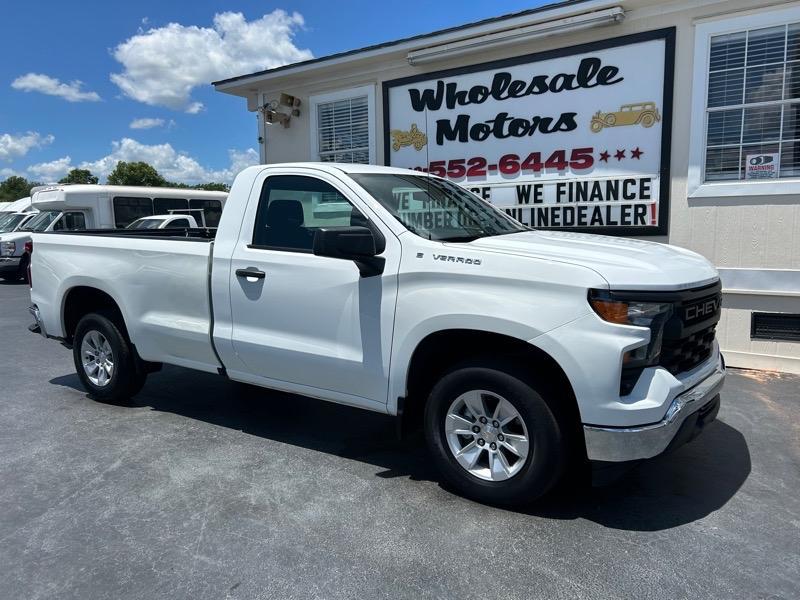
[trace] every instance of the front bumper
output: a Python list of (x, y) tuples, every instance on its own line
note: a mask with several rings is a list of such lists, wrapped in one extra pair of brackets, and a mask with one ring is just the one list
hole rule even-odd
[(672, 402), (664, 418), (656, 423), (632, 427), (618, 427), (583, 425), (588, 459), (596, 461), (621, 462), (648, 459), (664, 452), (673, 442), (688, 441), (695, 429), (711, 421), (715, 417), (719, 404), (719, 393), (723, 386), (726, 372), (721, 358), (715, 369), (701, 381), (675, 398)]
[(17, 256), (18, 257), (0, 257), (0, 274), (17, 273), (20, 265), (21, 257)]

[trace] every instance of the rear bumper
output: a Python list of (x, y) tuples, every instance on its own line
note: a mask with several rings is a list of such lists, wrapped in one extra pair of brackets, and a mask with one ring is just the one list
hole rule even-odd
[(39, 309), (36, 305), (31, 305), (28, 310), (34, 319), (34, 323), (29, 326), (28, 328), (32, 333), (39, 334), (46, 339), (48, 337)]
[(0, 274), (17, 273), (20, 265), (21, 257), (0, 257)]
[(716, 367), (708, 376), (673, 400), (663, 420), (656, 423), (632, 427), (618, 427), (583, 425), (588, 459), (595, 461), (620, 462), (648, 459), (662, 453), (670, 447), (674, 447), (692, 439), (699, 429), (714, 419), (719, 407), (719, 394), (724, 384), (725, 374), (724, 362), (720, 359)]

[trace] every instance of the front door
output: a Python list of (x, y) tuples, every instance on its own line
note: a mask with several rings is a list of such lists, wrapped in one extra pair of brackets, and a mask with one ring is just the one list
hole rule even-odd
[(366, 209), (346, 186), (331, 176), (321, 173), (317, 176), (268, 174), (263, 183), (255, 211), (249, 205), (244, 223), (255, 223), (252, 231), (243, 230), (231, 257), (230, 284), (233, 347), (252, 381), (311, 395), (319, 395), (346, 403), (379, 408), (386, 400), (400, 248), (396, 239), (387, 229), (386, 267), (382, 276), (362, 277), (353, 261), (315, 256), (312, 252), (314, 231), (319, 227), (361, 225), (367, 224)]

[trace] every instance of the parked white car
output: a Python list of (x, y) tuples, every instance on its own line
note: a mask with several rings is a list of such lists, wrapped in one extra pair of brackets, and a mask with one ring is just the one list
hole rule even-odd
[(26, 249), (31, 233), (40, 232), (124, 228), (137, 219), (142, 217), (181, 211), (197, 215), (208, 227), (216, 227), (228, 194), (221, 192), (176, 188), (94, 185), (52, 185), (35, 187), (32, 191), (31, 204), (32, 208), (40, 211), (38, 216), (16, 232), (0, 236), (0, 277), (26, 277), (30, 256)]
[(197, 228), (198, 226), (193, 216), (180, 214), (169, 214), (167, 215), (157, 215), (140, 218), (128, 225), (126, 229), (146, 230), (180, 228)]
[(231, 379), (385, 413), (423, 427), (432, 456), (444, 479), (470, 498), (497, 503), (522, 503), (537, 497), (587, 461), (618, 462), (648, 459), (688, 440), (716, 415), (725, 369), (713, 332), (720, 315), (720, 282), (715, 268), (696, 253), (662, 244), (603, 236), (532, 230), (457, 185), (427, 174), (385, 167), (309, 163), (249, 167), (237, 176), (212, 245), (213, 231), (114, 232), (33, 234), (32, 293), (33, 330), (72, 346), (76, 370), (85, 389), (98, 400), (120, 402), (138, 393), (149, 373), (162, 362), (222, 375)]

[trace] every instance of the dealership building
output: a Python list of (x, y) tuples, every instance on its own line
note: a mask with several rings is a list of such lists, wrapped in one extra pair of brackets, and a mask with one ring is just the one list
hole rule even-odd
[(716, 265), (723, 280), (723, 315), (716, 331), (729, 365), (800, 373), (800, 3), (771, 0), (573, 0), (215, 82), (217, 91), (246, 98), (247, 109), (255, 114), (261, 162), (330, 161), (382, 164), (427, 171), (462, 184), (530, 226), (669, 242), (701, 253)]

